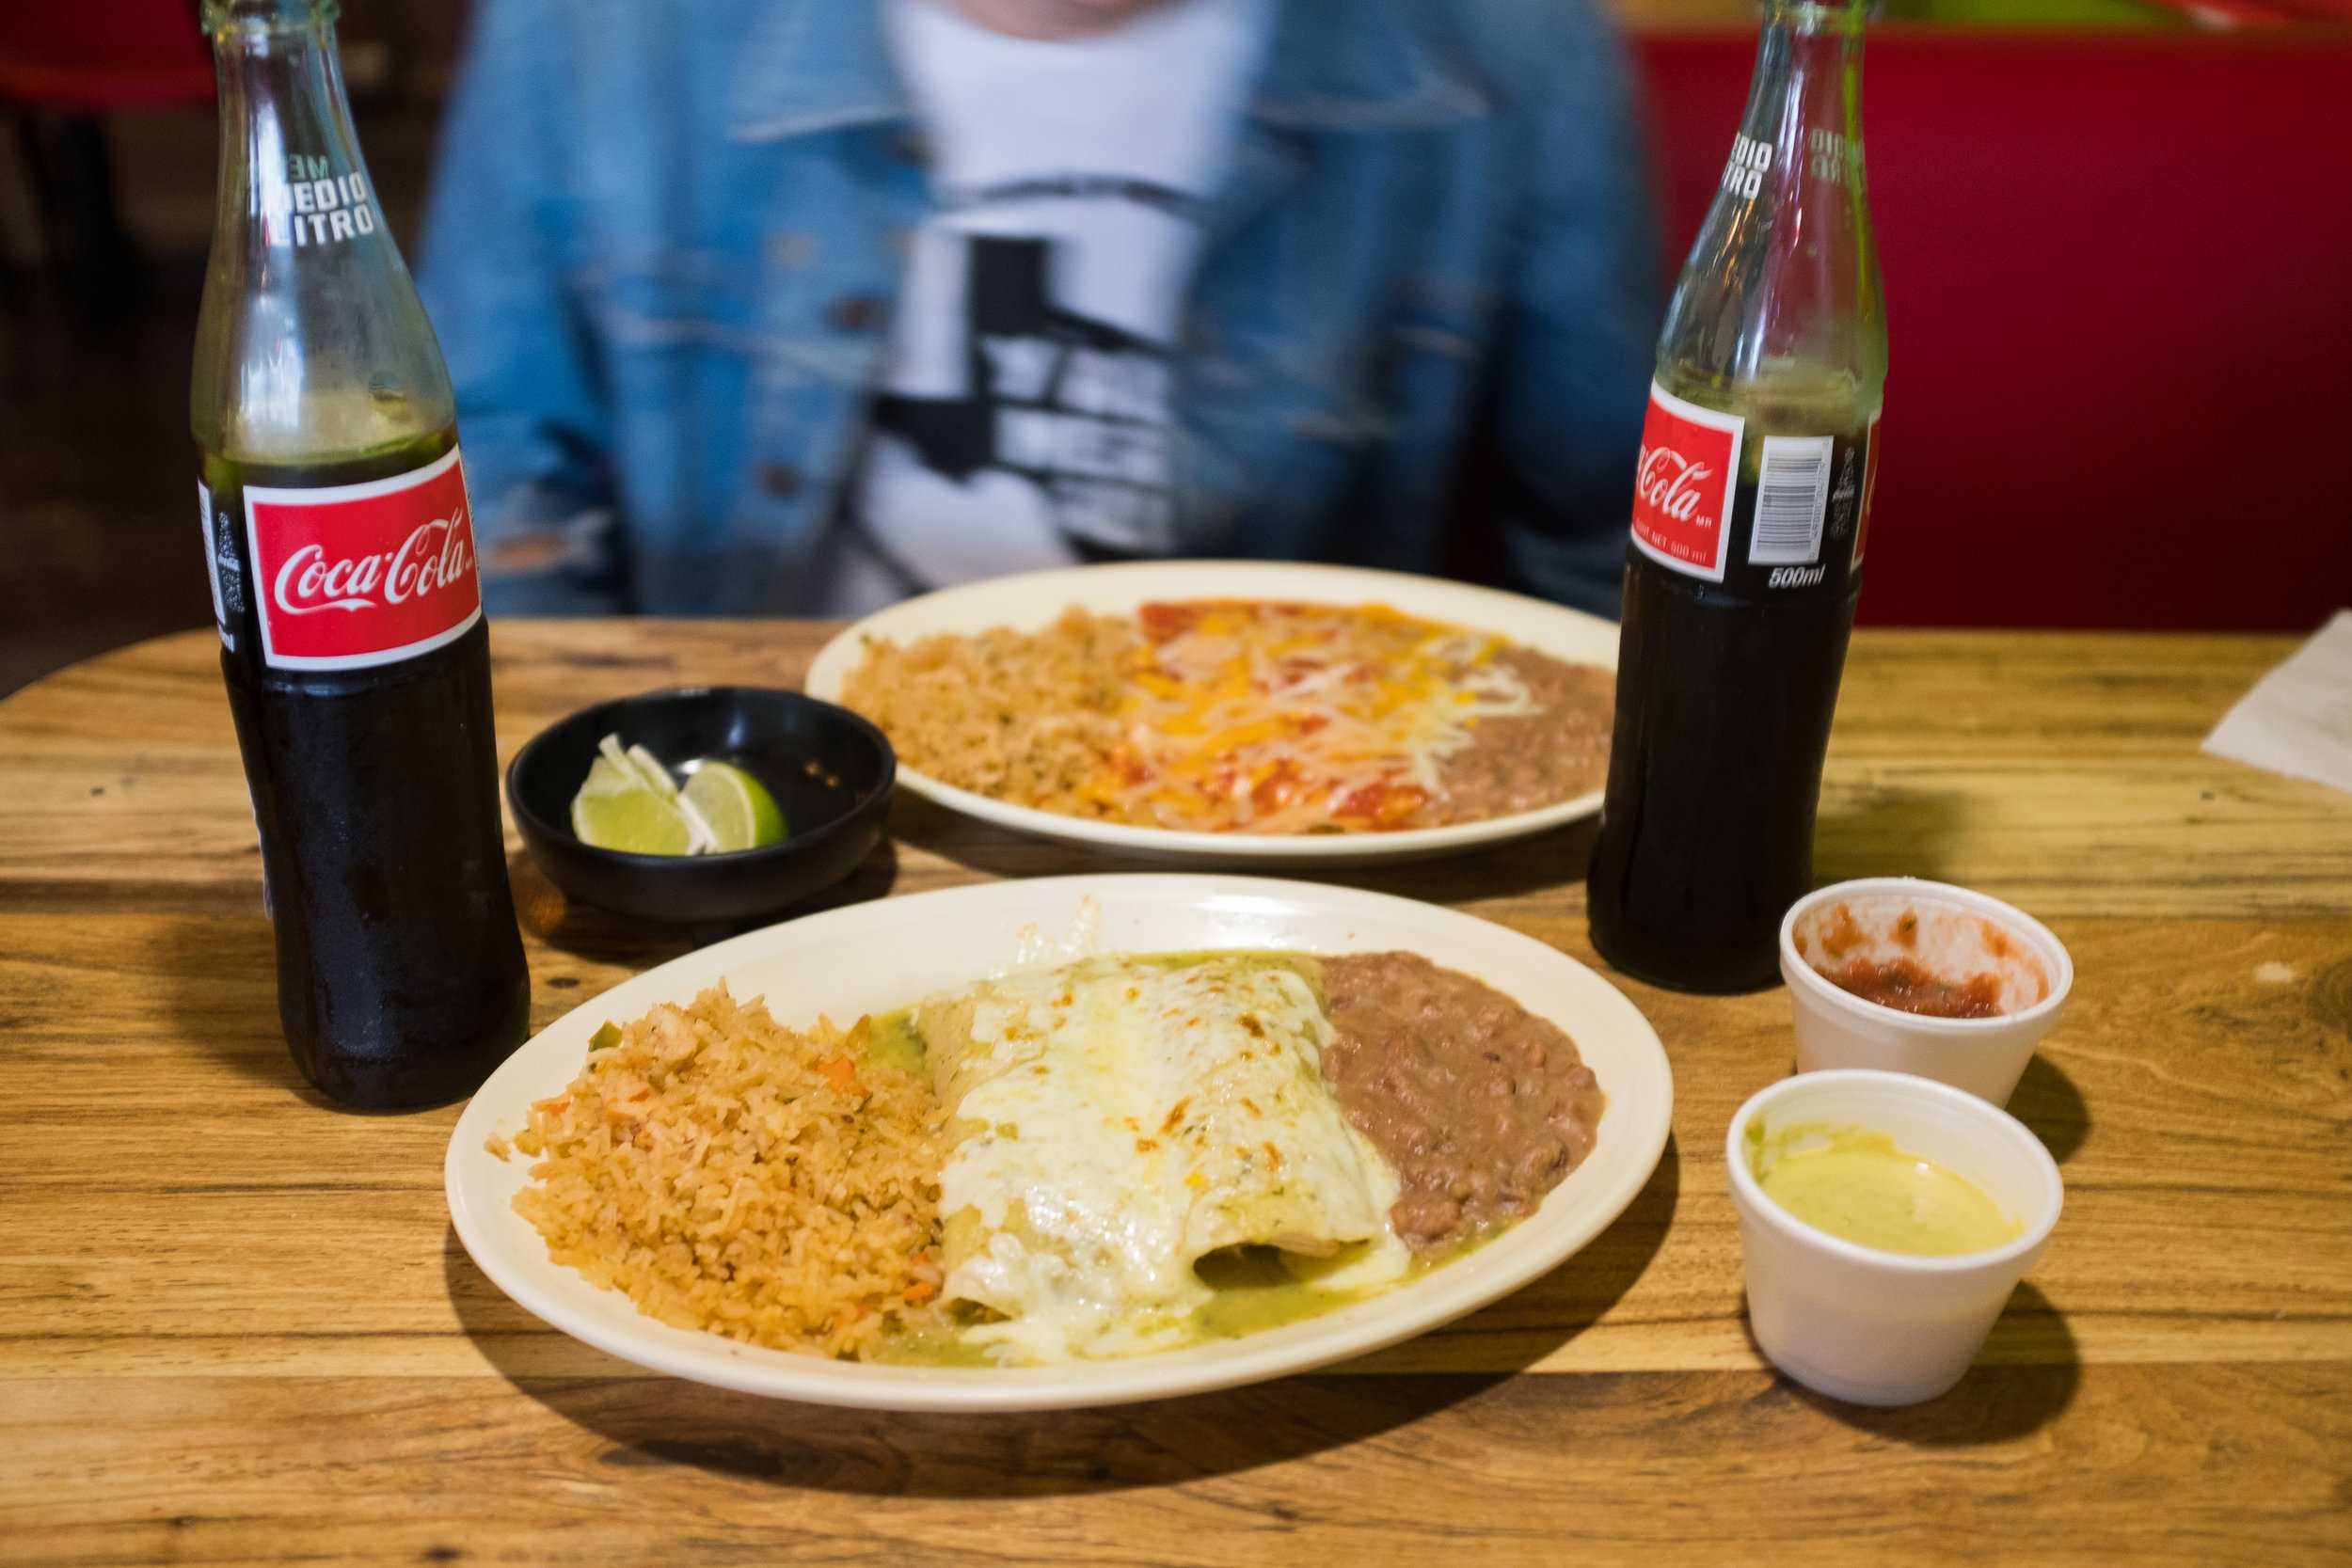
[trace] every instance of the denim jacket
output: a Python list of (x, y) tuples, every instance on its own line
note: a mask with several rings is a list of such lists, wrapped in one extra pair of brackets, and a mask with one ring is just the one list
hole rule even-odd
[[(495, 612), (788, 613), (855, 466), (911, 232), (932, 209), (920, 124), (895, 72), (877, 0), (485, 0), (447, 125), (421, 271), (453, 376), (489, 602)], [(1170, 391), (1178, 533), (1195, 555), (1341, 561), (1481, 578), (1613, 614), (1658, 307), (1647, 181), (1623, 55), (1587, 0), (1283, 0), (1181, 319)]]

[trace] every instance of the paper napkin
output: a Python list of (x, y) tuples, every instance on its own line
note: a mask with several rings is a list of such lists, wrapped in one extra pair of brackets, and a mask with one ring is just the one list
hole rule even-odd
[(2226, 715), (2202, 744), (2205, 752), (2255, 765), (2286, 775), (2313, 780), (2352, 794), (2352, 610), (2343, 610), (2284, 662), (2261, 679)]

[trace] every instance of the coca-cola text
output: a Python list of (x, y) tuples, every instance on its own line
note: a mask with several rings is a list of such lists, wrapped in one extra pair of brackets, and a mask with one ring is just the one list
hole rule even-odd
[(1713, 580), (1722, 581), (1727, 552), (1724, 545), (1744, 425), (1742, 420), (1692, 404), (1654, 385), (1637, 467), (1631, 531), (1636, 546), (1663, 564)]
[(295, 490), (248, 486), (245, 493), (252, 558), (269, 590), (260, 607), (264, 662), (290, 669), (356, 669), (415, 656), (460, 636), (480, 615), (480, 594), (462, 464), (455, 449), (425, 467), (391, 478), (351, 485)]
[(313, 542), (295, 550), (279, 570), (272, 590), (277, 610), (288, 614), (306, 615), (329, 610), (362, 611), (450, 588), (466, 589), (473, 567), (469, 530), (462, 515), (421, 523), (395, 551), (330, 561), (322, 546)]
[(1642, 501), (1677, 521), (1691, 522), (1704, 498), (1700, 487), (1714, 472), (1708, 465), (1688, 459), (1668, 447), (1642, 448), (1638, 460), (1637, 493)]

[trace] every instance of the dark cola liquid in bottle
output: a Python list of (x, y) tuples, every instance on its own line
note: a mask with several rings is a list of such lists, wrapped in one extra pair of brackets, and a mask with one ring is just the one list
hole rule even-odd
[(1614, 739), (1600, 830), (1588, 878), (1591, 937), (1603, 958), (1630, 975), (1682, 990), (1725, 992), (1765, 986), (1777, 976), (1777, 930), (1788, 907), (1809, 889), (1820, 779), (1861, 579), (1886, 359), (1885, 321), (1864, 176), (1860, 115), (1863, 4), (1767, 0), (1756, 77), (1730, 160), (1668, 310), (1639, 464), (1625, 590)]
[(202, 12), (216, 52), (221, 133), (217, 218), (198, 336), (190, 408), (201, 466), (199, 497), (228, 692), (260, 832), (267, 899), (275, 927), (280, 1018), (298, 1068), (321, 1092), (354, 1107), (439, 1104), (470, 1093), (528, 1033), (528, 976), (507, 881), (498, 798), (487, 643), (452, 390), (436, 339), (374, 199), (351, 125), (333, 41), (331, 0), (208, 0)]

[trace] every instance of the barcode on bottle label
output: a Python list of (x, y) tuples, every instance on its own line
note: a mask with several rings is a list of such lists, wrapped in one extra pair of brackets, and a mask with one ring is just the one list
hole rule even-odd
[(207, 484), (200, 479), (198, 483), (200, 523), (204, 554), (218, 632), (224, 644), (233, 649), (235, 645), (224, 599), (216, 543), (211, 493)]
[(1763, 439), (1757, 491), (1748, 558), (1751, 563), (1769, 565), (1812, 564), (1820, 560), (1834, 447), (1833, 437), (1768, 436)]

